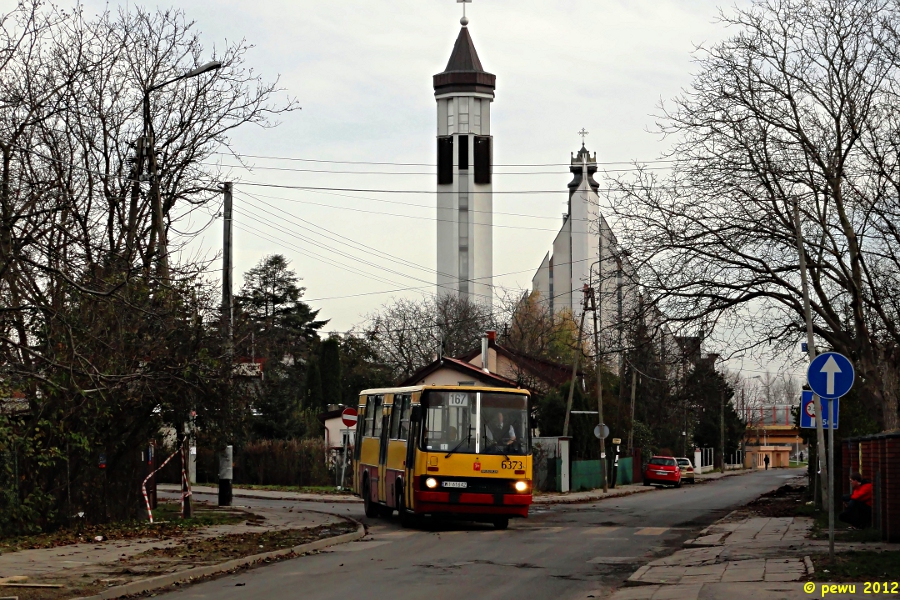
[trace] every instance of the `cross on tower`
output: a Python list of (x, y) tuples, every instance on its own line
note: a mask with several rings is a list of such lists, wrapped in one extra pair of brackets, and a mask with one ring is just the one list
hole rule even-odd
[(461, 25), (465, 27), (468, 23), (468, 20), (465, 13), (465, 7), (467, 3), (471, 3), (473, 1), (471, 0), (457, 0), (457, 3), (462, 3), (463, 5), (463, 15), (460, 21)]
[(582, 137), (583, 146), (585, 142), (585, 137), (590, 133), (584, 129), (586, 128), (581, 128), (583, 129), (577, 133)]

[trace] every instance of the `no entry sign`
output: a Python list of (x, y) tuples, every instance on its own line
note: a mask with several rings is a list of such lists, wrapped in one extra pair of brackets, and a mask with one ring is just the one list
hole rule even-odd
[(358, 414), (356, 409), (347, 407), (343, 410), (341, 416), (343, 424), (347, 427), (353, 427), (357, 424)]

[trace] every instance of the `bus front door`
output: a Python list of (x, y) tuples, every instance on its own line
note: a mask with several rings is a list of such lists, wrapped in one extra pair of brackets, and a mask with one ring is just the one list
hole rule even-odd
[(378, 465), (378, 482), (377, 489), (378, 501), (387, 503), (386, 486), (386, 463), (388, 447), (390, 436), (390, 412), (392, 407), (386, 404), (383, 408), (383, 423), (380, 440), (380, 445)]
[(405, 462), (404, 491), (404, 502), (405, 506), (412, 509), (414, 504), (413, 486), (415, 474), (417, 443), (421, 429), (422, 409), (420, 405), (413, 405), (411, 411), (409, 429), (407, 440), (407, 453)]

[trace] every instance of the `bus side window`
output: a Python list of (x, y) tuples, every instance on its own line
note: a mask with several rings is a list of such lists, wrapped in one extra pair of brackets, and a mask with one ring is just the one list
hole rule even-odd
[(407, 439), (409, 426), (409, 410), (411, 399), (410, 395), (397, 395), (394, 399), (394, 403), (391, 418), (391, 439)]
[(363, 426), (362, 430), (359, 434), (360, 437), (372, 435), (372, 430), (373, 420), (375, 417), (375, 396), (369, 396), (366, 400), (366, 418), (363, 422)]
[(402, 409), (399, 421), (399, 431), (398, 438), (404, 440), (408, 439), (410, 427), (411, 396), (404, 396), (403, 398)]
[(395, 395), (392, 407), (390, 423), (389, 439), (398, 439), (400, 414), (402, 409), (403, 396), (399, 395)]
[(372, 405), (373, 426), (371, 430), (367, 427), (367, 433), (373, 437), (380, 437), (382, 432), (383, 424), (383, 397), (382, 395), (371, 397), (370, 401)]

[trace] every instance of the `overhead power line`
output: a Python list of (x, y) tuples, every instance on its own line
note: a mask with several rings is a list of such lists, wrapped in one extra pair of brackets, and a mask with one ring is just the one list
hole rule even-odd
[[(371, 197), (344, 194), (320, 191), (310, 191), (310, 193), (328, 195), (356, 200), (362, 200), (432, 210), (436, 209), (435, 204), (423, 204)], [(493, 211), (478, 210), (470, 208), (468, 212), (477, 213), (484, 213), (494, 215), (510, 216), (546, 220), (559, 221), (559, 216), (552, 216), (500, 211)], [(267, 198), (273, 200), (279, 200), (287, 202), (299, 203), (304, 202), (293, 198), (286, 198), (282, 196), (272, 196), (258, 193), (254, 196), (248, 192), (239, 192), (256, 198)], [(592, 222), (592, 219), (572, 219), (581, 222)], [(344, 208), (339, 206), (333, 206), (333, 208)]]
[[(313, 186), (293, 185), (246, 181), (242, 180), (239, 184), (257, 187), (268, 187), (285, 189), (337, 191), (375, 193), (406, 194), (424, 194), (433, 195), (439, 193), (452, 193), (434, 189), (432, 190), (408, 190), (364, 188), (345, 188), (318, 186)], [(567, 189), (561, 188), (552, 190), (492, 190), (491, 194), (511, 194), (520, 195), (543, 194), (559, 194), (568, 193)], [(614, 192), (619, 190), (613, 188), (598, 188), (597, 192)]]
[[(267, 160), (276, 160), (330, 164), (380, 165), (385, 166), (416, 166), (435, 167), (434, 163), (383, 162), (367, 161), (342, 161), (319, 159), (265, 155), (237, 154), (226, 152), (217, 152), (213, 154), (235, 157), (253, 158)], [(649, 161), (613, 161), (590, 163), (599, 165), (657, 164), (677, 162), (672, 159), (658, 159)], [(572, 163), (515, 163), (513, 164), (494, 164), (495, 167), (555, 167), (559, 166), (570, 167)]]
[[(412, 219), (442, 222), (444, 221), (451, 222), (451, 221), (434, 217), (414, 215), (408, 215), (397, 213), (393, 213), (348, 207), (341, 207), (330, 204), (299, 200), (284, 199), (284, 200), (300, 204), (323, 207), (340, 210), (385, 216), (392, 216)], [(512, 229), (545, 231), (553, 232), (558, 231), (558, 228), (549, 228), (507, 225), (503, 225), (492, 223), (489, 226), (495, 228)], [(476, 221), (475, 226), (488, 226), (486, 223), (477, 223)]]
[[(346, 175), (396, 175), (403, 176), (414, 175), (436, 177), (437, 171), (421, 171), (417, 172), (403, 171), (363, 171), (341, 170), (311, 169), (260, 166), (256, 165), (236, 165), (206, 162), (200, 164), (225, 168), (240, 169), (249, 171), (262, 170), (286, 172), (335, 174)], [(493, 171), (492, 175), (571, 175), (571, 171)], [(626, 169), (604, 169), (603, 172), (635, 172), (636, 168)], [(663, 170), (671, 167), (647, 167), (642, 170)]]

